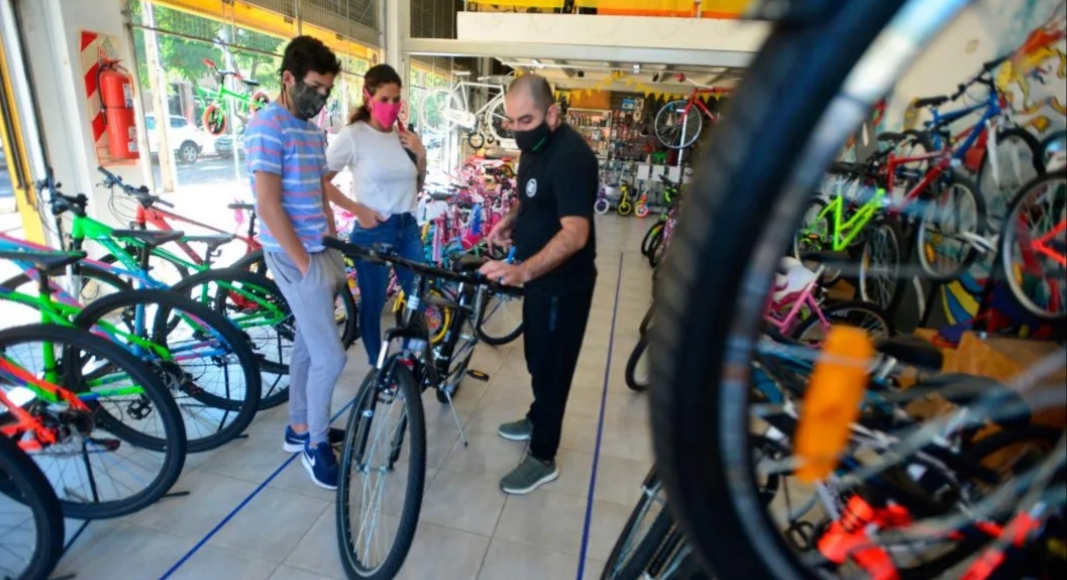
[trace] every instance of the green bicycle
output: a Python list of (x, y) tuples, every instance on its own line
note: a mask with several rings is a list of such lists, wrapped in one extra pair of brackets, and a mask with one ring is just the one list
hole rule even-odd
[[(206, 103), (202, 117), (202, 127), (215, 137), (223, 134), (228, 130), (226, 101), (233, 104), (233, 114), (246, 119), (270, 103), (270, 96), (263, 90), (255, 90), (259, 85), (258, 81), (244, 78), (237, 70), (220, 70), (212, 59), (204, 59), (204, 63), (213, 73), (217, 82), (217, 90), (207, 90), (197, 85), (198, 99)], [(227, 80), (231, 77), (241, 82), (247, 92), (238, 92), (227, 88)]]

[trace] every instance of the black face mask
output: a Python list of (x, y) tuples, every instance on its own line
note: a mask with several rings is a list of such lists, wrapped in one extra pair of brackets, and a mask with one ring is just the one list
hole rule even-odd
[(329, 94), (324, 95), (302, 82), (298, 80), (290, 90), (289, 94), (296, 116), (304, 120), (308, 120), (316, 116), (324, 107), (329, 97)]
[(542, 123), (531, 129), (523, 131), (514, 131), (514, 137), (517, 145), (522, 153), (535, 152), (542, 148), (550, 136), (551, 131), (546, 121), (542, 121)]

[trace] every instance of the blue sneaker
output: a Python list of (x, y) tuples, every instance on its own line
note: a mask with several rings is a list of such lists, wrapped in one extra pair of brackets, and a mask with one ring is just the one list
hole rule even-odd
[[(310, 441), (310, 437), (308, 432), (300, 434), (295, 433), (290, 426), (286, 425), (283, 447), (284, 451), (290, 453), (297, 453), (303, 451), (305, 447)], [(345, 436), (345, 430), (337, 428), (330, 428), (328, 438), (331, 445), (336, 446), (343, 444)]]
[(303, 452), (301, 458), (302, 463), (316, 485), (325, 489), (332, 490), (337, 489), (338, 473), (338, 464), (332, 446), (326, 443), (321, 443), (314, 447), (306, 447)]

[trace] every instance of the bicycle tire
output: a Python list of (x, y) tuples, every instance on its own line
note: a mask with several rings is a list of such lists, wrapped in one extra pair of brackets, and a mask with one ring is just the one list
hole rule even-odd
[[(750, 335), (759, 331), (767, 296), (738, 299), (742, 287), (768, 288), (778, 261), (753, 260), (759, 237), (787, 219), (793, 227), (819, 176), (808, 171), (795, 187), (786, 188), (815, 128), (858, 60), (902, 6), (905, 0), (851, 0), (823, 4), (818, 18), (775, 27), (730, 102), (730, 108), (709, 147), (679, 220), (676, 244), (665, 263), (665, 287), (658, 302), (652, 347), (653, 373), (665, 388), (650, 390), (656, 463), (671, 500), (670, 509), (707, 568), (721, 578), (811, 578), (774, 529), (755, 486), (748, 442), (738, 422), (746, 416), (748, 389), (739, 384), (720, 385), (729, 362), (725, 359), (734, 330)], [(820, 159), (803, 161), (828, 165), (833, 154), (819, 149)], [(782, 115), (780, 95), (790, 93), (789, 114)], [(758, 278), (733, 275), (760, 266)], [(780, 250), (787, 248), (793, 228), (781, 235)], [(740, 377), (748, 374), (748, 357)]]
[(648, 532), (635, 549), (632, 556), (627, 560), (625, 565), (617, 575), (608, 575), (610, 561), (606, 564), (602, 580), (639, 580), (657, 555), (662, 550), (670, 532), (674, 527), (674, 523), (668, 511), (664, 510), (659, 513), (649, 528)]
[(646, 232), (641, 243), (641, 254), (647, 258), (650, 254), (651, 246), (655, 238), (661, 236), (664, 226), (664, 222), (661, 220), (652, 225)]
[[(894, 312), (903, 297), (907, 279), (899, 274), (903, 263), (904, 250), (901, 243), (903, 236), (896, 221), (886, 220), (873, 225), (867, 236), (862, 256), (861, 265), (857, 282), (859, 296), (861, 300), (874, 304), (886, 312)], [(892, 242), (892, 248), (896, 258), (896, 265), (893, 272), (889, 272), (888, 291), (879, 289), (872, 286), (874, 281), (869, 273), (869, 261), (868, 256), (872, 242), (878, 239), (876, 233), (881, 233), (887, 241)]]
[(640, 337), (630, 354), (625, 367), (625, 382), (630, 389), (635, 391), (642, 392), (648, 389), (650, 382), (648, 377), (639, 379), (636, 375), (637, 371), (637, 366), (646, 355), (649, 344), (649, 333), (644, 333)]
[[(194, 453), (215, 449), (236, 438), (249, 426), (258, 410), (261, 396), (262, 379), (256, 358), (243, 333), (226, 318), (206, 307), (178, 294), (156, 290), (141, 290), (116, 294), (95, 301), (84, 309), (73, 321), (75, 326), (89, 330), (104, 316), (119, 309), (142, 306), (156, 305), (155, 322), (152, 326), (151, 342), (168, 347), (168, 337), (175, 327), (166, 322), (170, 314), (176, 311), (190, 314), (225, 343), (218, 347), (235, 356), (244, 379), (243, 392), (232, 398), (221, 396), (201, 386), (200, 382), (186, 383), (192, 377), (182, 368), (175, 369), (162, 363), (156, 371), (162, 373), (171, 368), (169, 384), (175, 389), (174, 395), (185, 424), (188, 451)], [(177, 399), (179, 392), (208, 407), (223, 411), (222, 424), (209, 430), (207, 435), (199, 436), (196, 426), (205, 424), (207, 420), (202, 414), (186, 414), (184, 405)], [(211, 355), (212, 361), (218, 360), (219, 355)], [(182, 372), (183, 381), (174, 375)], [(149, 362), (146, 354), (143, 358), (145, 364)], [(229, 381), (229, 372), (223, 375)]]
[(514, 139), (514, 133), (504, 127), (503, 121), (507, 120), (504, 97), (502, 92), (487, 108), (484, 114), (484, 122), (496, 142), (499, 143), (506, 139)]
[[(954, 268), (946, 272), (936, 270), (931, 266), (924, 242), (926, 230), (925, 226), (936, 207), (930, 199), (926, 199), (927, 205), (915, 232), (915, 256), (925, 277), (931, 281), (943, 283), (957, 279), (960, 275), (968, 270), (978, 257), (978, 249), (972, 244), (968, 244), (963, 258)], [(975, 221), (973, 234), (980, 237), (986, 233), (986, 206), (985, 201), (974, 182), (957, 173), (953, 173), (949, 182), (943, 185), (946, 189), (956, 187), (956, 191), (962, 191), (972, 198), (975, 205)]]
[(617, 213), (622, 216), (626, 216), (631, 214), (633, 210), (633, 206), (631, 202), (624, 196), (620, 201), (616, 208)]
[(406, 424), (410, 435), (408, 439), (409, 459), (405, 497), (398, 524), (396, 541), (383, 562), (373, 570), (364, 570), (352, 542), (352, 528), (348, 506), (351, 495), (351, 468), (355, 459), (354, 452), (360, 443), (354, 440), (366, 431), (360, 422), (373, 420), (374, 414), (367, 404), (377, 399), (377, 371), (373, 369), (364, 380), (349, 416), (344, 447), (339, 468), (340, 472), (337, 493), (337, 537), (342, 564), (348, 577), (370, 580), (385, 580), (394, 578), (404, 563), (413, 541), (421, 508), (426, 467), (426, 427), (419, 391), (412, 371), (395, 357), (385, 365), (385, 372), (390, 374), (386, 384), (392, 385), (395, 381), (397, 391), (402, 392), (405, 400)]
[[(1039, 176), (1023, 186), (1009, 205), (1004, 224), (1001, 228), (998, 244), (998, 254), (1000, 258), (999, 269), (1004, 278), (1013, 302), (1031, 314), (1043, 320), (1060, 321), (1067, 319), (1067, 305), (1062, 304), (1067, 296), (1052, 297), (1060, 301), (1060, 312), (1052, 312), (1040, 305), (1031, 297), (1015, 275), (1014, 261), (1015, 253), (1017, 220), (1013, 217), (1021, 210), (1030, 193), (1048, 182), (1067, 181), (1067, 167)], [(1061, 213), (1067, 200), (1063, 193), (1064, 185), (1060, 185), (1057, 191), (1062, 199), (1060, 203)], [(1067, 286), (1067, 275), (1060, 281), (1060, 288)], [(1059, 272), (1065, 272), (1061, 267)]]
[[(1018, 183), (1004, 182), (1008, 168), (998, 167), (1001, 184), (994, 183), (988, 146), (982, 154), (982, 158), (975, 176), (975, 181), (978, 188), (978, 194), (984, 198), (988, 206), (996, 208), (1005, 206), (995, 201), (1003, 198), (1004, 204), (1009, 203), (1018, 189), (1035, 177), (1045, 173), (1045, 167), (1043, 150), (1037, 137), (1024, 129), (1017, 127), (1012, 127), (1004, 129), (998, 129), (996, 140), (998, 148), (1001, 144), (1013, 139), (1021, 141), (1029, 151), (1030, 157), (1029, 166), (1036, 172), (1037, 176), (1018, 175), (1022, 178)], [(1019, 167), (1022, 172), (1027, 168)]]
[[(238, 328), (250, 336), (253, 344), (253, 350), (259, 361), (264, 386), (261, 390), (260, 410), (270, 409), (288, 401), (289, 393), (288, 389), (289, 357), (295, 336), (295, 324), (287, 302), (276, 284), (269, 279), (245, 270), (231, 268), (210, 270), (193, 275), (172, 287), (172, 291), (187, 296), (194, 296), (196, 288), (203, 285), (238, 282), (255, 294), (257, 298), (278, 309), (279, 320), (267, 319), (251, 328), (238, 323)], [(233, 301), (228, 292), (219, 292), (207, 297), (207, 306), (231, 320), (247, 312), (256, 317), (259, 307)], [(201, 302), (198, 298), (193, 302)]]
[(659, 484), (655, 466), (649, 470), (642, 484), (642, 493), (614, 545), (601, 574), (601, 580), (609, 580), (621, 577), (610, 573), (620, 559), (624, 556), (623, 552), (630, 543), (629, 540), (632, 533), (637, 531), (637, 528), (657, 494), (655, 490)]
[[(896, 334), (893, 326), (889, 321), (887, 315), (873, 304), (859, 301), (846, 301), (832, 304), (822, 309), (823, 315), (831, 324), (847, 324), (848, 321), (842, 322), (846, 317), (847, 312), (860, 312), (872, 319), (876, 320), (884, 331), (881, 334), (868, 330), (868, 334), (875, 338), (888, 338)], [(799, 341), (806, 332), (821, 322), (818, 316), (811, 314), (791, 330), (790, 337)]]
[[(5, 570), (4, 566), (0, 565), (0, 574), (12, 580), (41, 580), (49, 577), (64, 550), (65, 526), (60, 503), (49, 481), (30, 457), (11, 440), (4, 436), (0, 436), (0, 493), (30, 510), (35, 529), (33, 551), (27, 558), (7, 547), (3, 550), (21, 556), (26, 563), (20, 570)], [(10, 576), (9, 571), (16, 574)]]
[(484, 325), (486, 312), (492, 299), (500, 295), (494, 295), (486, 300), (486, 304), (483, 308), (482, 317), (475, 326), (475, 330), (480, 340), (492, 346), (501, 346), (512, 342), (522, 335), (524, 330), (524, 324), (520, 313), (519, 321), (515, 327), (500, 334), (491, 334), (487, 332)]
[(650, 306), (639, 325), (639, 331), (640, 335), (646, 334), (652, 322), (655, 308), (654, 304)]
[[(176, 482), (184, 464), (187, 450), (185, 430), (177, 405), (158, 377), (139, 360), (120, 346), (82, 329), (52, 325), (30, 325), (0, 330), (0, 349), (6, 349), (19, 342), (46, 342), (63, 345), (69, 361), (74, 359), (68, 349), (77, 349), (78, 353), (90, 352), (99, 360), (109, 362), (108, 368), (115, 368), (128, 375), (134, 384), (140, 386), (163, 427), (163, 437), (137, 435), (126, 439), (138, 439), (134, 446), (162, 453), (161, 468), (158, 474), (141, 490), (128, 497), (116, 500), (92, 502), (76, 502), (63, 498), (59, 499), (64, 516), (79, 519), (105, 519), (121, 517), (143, 509), (161, 498)], [(96, 426), (107, 428), (110, 433), (121, 435), (114, 431), (132, 432), (131, 428), (124, 425), (119, 429), (113, 414), (99, 412), (103, 407), (98, 398), (84, 401), (93, 410)], [(30, 455), (39, 465), (45, 449)], [(73, 367), (68, 363), (63, 369), (70, 371)], [(50, 470), (42, 468), (42, 473), (51, 474)], [(72, 379), (69, 384), (81, 384)]]
[[(82, 291), (76, 298), (84, 305), (90, 303), (97, 296), (91, 296), (90, 301), (86, 299), (85, 293), (89, 284), (87, 280), (95, 280), (101, 282), (119, 292), (133, 290), (133, 286), (127, 281), (116, 275), (88, 264), (79, 264), (80, 274), (83, 278)], [(21, 273), (1, 283), (0, 287), (10, 290), (16, 290), (22, 286), (33, 283), (34, 288), (26, 293), (32, 295), (37, 293), (36, 283), (25, 274)]]
[[(465, 108), (462, 99), (453, 90), (440, 88), (429, 91), (420, 102), (419, 117), (424, 133), (438, 133), (447, 132), (452, 128), (450, 122), (440, 113), (444, 110), (459, 109)], [(444, 95), (444, 99), (439, 102), (431, 97)], [(431, 124), (431, 120), (438, 121)], [(446, 107), (441, 107), (442, 102)], [(434, 106), (437, 110), (431, 110)]]
[(597, 214), (602, 215), (606, 214), (610, 209), (610, 202), (603, 198), (598, 198), (594, 205), (594, 210)]

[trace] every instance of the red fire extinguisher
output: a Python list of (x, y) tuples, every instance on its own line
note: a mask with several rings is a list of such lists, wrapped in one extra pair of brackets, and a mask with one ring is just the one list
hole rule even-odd
[(108, 145), (110, 157), (115, 160), (135, 160), (139, 158), (134, 113), (132, 84), (130, 78), (123, 68), (114, 60), (102, 60), (97, 77), (102, 108), (108, 135)]

